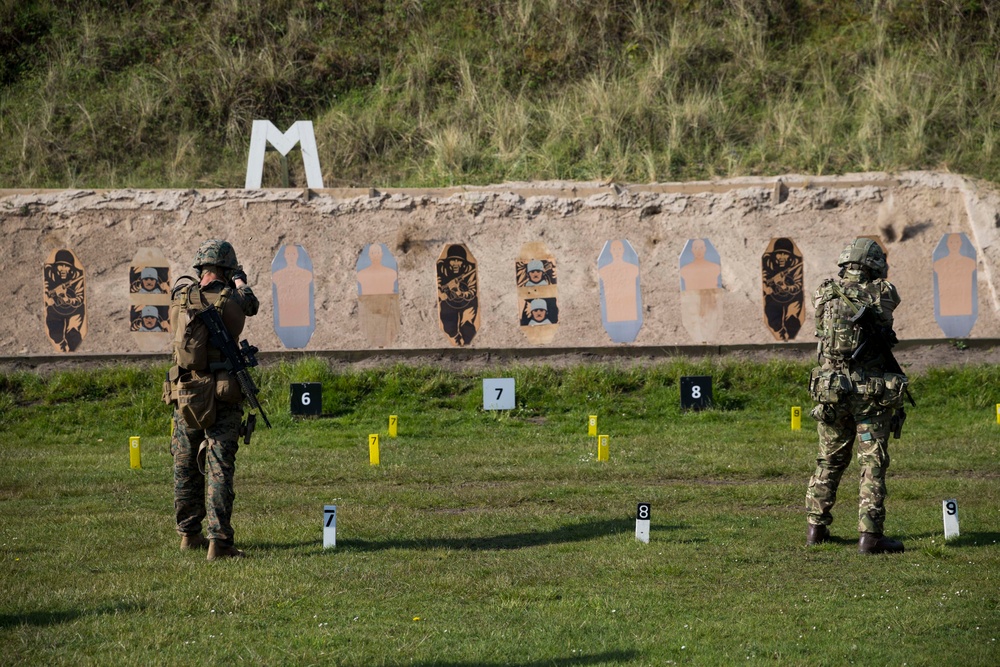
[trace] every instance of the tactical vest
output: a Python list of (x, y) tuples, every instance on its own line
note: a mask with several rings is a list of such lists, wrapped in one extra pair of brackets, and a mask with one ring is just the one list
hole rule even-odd
[(197, 315), (212, 304), (221, 312), (233, 292), (228, 286), (216, 293), (202, 291), (198, 283), (189, 276), (182, 276), (173, 287), (170, 311), (170, 321), (173, 328), (173, 347), (175, 363), (181, 368), (191, 370), (206, 370), (211, 362), (221, 361), (221, 354), (210, 346), (208, 329)]
[(881, 310), (881, 303), (877, 285), (870, 282), (839, 281), (834, 279), (828, 279), (822, 283), (817, 293), (816, 308), (816, 335), (820, 342), (821, 356), (836, 361), (847, 361), (860, 345), (862, 337), (861, 327), (853, 322), (852, 318), (864, 307)]

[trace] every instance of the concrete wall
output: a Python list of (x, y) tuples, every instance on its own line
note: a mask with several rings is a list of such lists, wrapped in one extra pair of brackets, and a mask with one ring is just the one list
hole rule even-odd
[[(77, 353), (139, 352), (129, 328), (129, 266), (140, 247), (160, 248), (169, 260), (173, 277), (189, 272), (194, 252), (205, 238), (226, 238), (233, 243), (262, 304), (260, 315), (249, 322), (245, 335), (265, 352), (285, 349), (272, 327), (271, 263), (281, 245), (300, 244), (310, 253), (314, 269), (316, 329), (306, 350), (360, 350), (370, 348), (357, 295), (355, 268), (364, 245), (384, 242), (398, 263), (398, 332), (389, 349), (453, 348), (438, 323), (435, 262), (448, 244), (464, 243), (478, 260), (481, 314), (474, 348), (535, 348), (518, 323), (522, 302), (515, 283), (515, 263), (523, 244), (542, 241), (557, 261), (560, 323), (549, 345), (563, 348), (615, 346), (602, 326), (597, 258), (607, 240), (627, 238), (639, 256), (644, 323), (633, 344), (640, 346), (775, 343), (762, 312), (761, 259), (772, 237), (791, 237), (803, 256), (806, 295), (836, 270), (836, 258), (846, 242), (859, 235), (880, 236), (889, 253), (890, 277), (904, 298), (895, 323), (900, 338), (947, 339), (934, 316), (932, 254), (945, 233), (966, 233), (977, 254), (978, 315), (970, 338), (995, 338), (1000, 332), (1000, 304), (995, 277), (1000, 257), (1000, 197), (994, 186), (947, 173), (862, 174), (825, 178), (794, 176), (679, 184), (623, 185), (589, 183), (538, 183), (428, 190), (375, 190), (0, 191), (0, 232), (5, 253), (0, 258), (0, 292), (11, 297), (0, 325), (0, 357), (54, 354), (44, 322), (43, 266), (51, 250), (69, 247), (85, 267), (87, 287), (87, 334)], [(686, 241), (707, 237), (720, 255), (722, 287), (716, 298), (720, 326), (705, 339), (682, 320), (679, 259)], [(813, 341), (812, 307), (807, 296), (802, 329), (795, 341)]]

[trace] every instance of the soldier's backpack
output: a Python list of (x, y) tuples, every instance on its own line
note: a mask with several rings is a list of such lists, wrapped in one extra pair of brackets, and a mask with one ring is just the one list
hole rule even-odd
[(880, 309), (880, 300), (877, 286), (868, 282), (839, 281), (835, 279), (828, 279), (822, 283), (817, 293), (816, 308), (816, 335), (821, 344), (821, 354), (828, 359), (844, 361), (851, 357), (862, 341), (862, 328), (851, 319), (864, 307)]

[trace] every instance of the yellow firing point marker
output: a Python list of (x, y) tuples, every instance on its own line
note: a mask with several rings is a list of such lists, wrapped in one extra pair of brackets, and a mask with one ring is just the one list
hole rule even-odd
[(141, 469), (141, 461), (140, 436), (131, 436), (129, 439), (129, 446), (130, 468), (133, 469)]
[(598, 435), (598, 446), (597, 461), (609, 461), (609, 447), (608, 443), (609, 437), (608, 435)]
[[(597, 415), (590, 415), (588, 419), (588, 436), (597, 436)], [(1000, 406), (997, 407), (1000, 408)]]
[(369, 435), (369, 445), (370, 465), (376, 466), (380, 464), (379, 447), (379, 435), (376, 433)]
[(801, 406), (793, 406), (791, 409), (791, 430), (797, 431), (801, 429)]
[(389, 437), (393, 438), (397, 437), (397, 431), (398, 419), (396, 415), (389, 415), (388, 433)]
[(999, 402), (996, 406), (997, 422), (999, 425), (1000, 423), (1000, 404)]

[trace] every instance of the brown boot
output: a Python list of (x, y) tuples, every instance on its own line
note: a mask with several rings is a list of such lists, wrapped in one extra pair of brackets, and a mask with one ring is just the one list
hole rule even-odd
[(858, 545), (859, 553), (867, 554), (900, 553), (904, 552), (904, 544), (900, 541), (891, 539), (886, 537), (880, 533), (875, 533), (861, 532)]
[(831, 536), (828, 527), (825, 525), (810, 524), (809, 523), (807, 530), (807, 546), (812, 546), (821, 544), (830, 540)]
[(180, 546), (181, 551), (187, 550), (204, 549), (209, 547), (209, 541), (200, 531), (199, 533), (183, 534)]
[(219, 545), (215, 540), (211, 540), (208, 549), (207, 560), (209, 561), (233, 558), (245, 558), (245, 552), (232, 546), (227, 546)]

